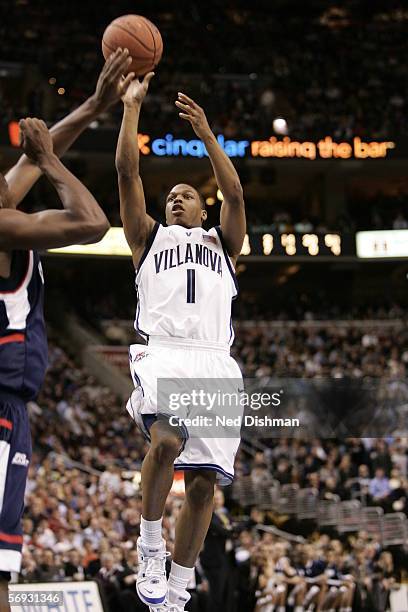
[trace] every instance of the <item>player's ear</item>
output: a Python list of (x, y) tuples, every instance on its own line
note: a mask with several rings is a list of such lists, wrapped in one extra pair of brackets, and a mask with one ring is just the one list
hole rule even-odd
[(207, 211), (203, 209), (201, 212), (201, 220), (204, 221), (207, 219)]

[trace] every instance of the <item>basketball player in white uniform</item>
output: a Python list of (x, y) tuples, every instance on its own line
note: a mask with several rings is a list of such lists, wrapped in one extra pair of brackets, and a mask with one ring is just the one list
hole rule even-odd
[[(165, 378), (178, 382), (183, 389), (183, 379), (194, 378), (231, 380), (233, 389), (239, 393), (243, 386), (241, 372), (229, 352), (233, 337), (231, 322), (231, 301), (237, 294), (234, 266), (241, 249), (246, 229), (245, 211), (242, 188), (234, 166), (219, 145), (207, 122), (204, 111), (192, 100), (180, 92), (176, 104), (181, 118), (190, 122), (196, 134), (205, 143), (219, 189), (223, 192), (220, 226), (206, 231), (201, 227), (207, 216), (201, 195), (190, 184), (177, 184), (169, 191), (166, 201), (166, 226), (159, 224), (147, 214), (142, 182), (139, 173), (139, 156), (137, 136), (140, 109), (153, 73), (149, 73), (142, 82), (134, 79), (123, 98), (124, 113), (116, 154), (121, 216), (136, 270), (136, 286), (138, 299), (135, 328), (147, 339), (147, 345), (131, 345), (130, 350), (130, 366), (135, 388), (126, 408), (152, 444), (142, 466), (142, 506), (141, 535), (138, 541), (140, 569), (137, 585), (138, 596), (153, 610), (182, 611), (189, 598), (187, 587), (211, 520), (215, 483), (230, 484), (234, 474), (233, 462), (239, 443), (239, 430), (231, 437), (195, 437), (189, 437), (189, 426), (170, 426), (171, 409), (157, 398), (158, 380)], [(165, 571), (166, 545), (162, 535), (162, 519), (165, 503), (173, 482), (174, 468), (185, 471), (185, 501), (177, 522), (174, 556), (168, 584)]]

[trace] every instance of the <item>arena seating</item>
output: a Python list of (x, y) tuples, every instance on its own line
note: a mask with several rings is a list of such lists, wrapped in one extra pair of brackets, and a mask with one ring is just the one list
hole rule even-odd
[[(187, 11), (175, 5), (170, 12), (165, 2), (139, 2), (137, 10), (156, 22), (163, 34), (165, 49), (162, 62), (157, 72), (157, 85), (151, 96), (142, 120), (143, 129), (188, 131), (180, 123), (172, 105), (174, 94), (184, 88), (207, 108), (215, 128), (231, 137), (241, 134), (245, 137), (270, 136), (273, 117), (286, 116), (291, 132), (304, 139), (331, 134), (339, 139), (356, 135), (379, 139), (406, 134), (406, 93), (403, 86), (404, 67), (399, 58), (406, 56), (405, 13), (404, 3), (379, 3), (369, 7), (350, 4), (339, 9), (320, 0), (304, 8), (282, 1), (272, 12), (267, 2), (232, 7), (215, 3), (204, 5), (196, 1), (189, 4)], [(23, 11), (3, 0), (0, 5), (4, 16), (1, 26), (3, 70), (11, 74), (19, 64), (30, 66), (30, 85), (22, 90), (17, 86), (3, 90), (3, 121), (25, 114), (36, 114), (52, 121), (78, 103), (87, 94), (101, 64), (100, 40), (103, 30), (114, 17), (130, 12), (132, 6), (125, 0), (101, 6), (95, 11), (93, 5), (81, 5), (80, 20), (74, 4), (56, 4), (45, 0), (39, 6), (26, 4)], [(59, 87), (64, 87), (65, 95), (56, 95)], [(245, 38), (245, 47), (235, 43)], [(51, 77), (56, 79), (55, 85), (48, 84)], [(180, 38), (185, 46), (180, 54)], [(380, 43), (381, 54), (374, 53)], [(197, 53), (204, 47), (207, 53)], [(113, 123), (119, 119), (115, 113)]]

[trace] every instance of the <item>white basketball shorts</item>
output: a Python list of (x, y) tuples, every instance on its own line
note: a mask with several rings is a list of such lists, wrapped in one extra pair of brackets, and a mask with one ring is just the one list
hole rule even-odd
[[(175, 470), (213, 470), (217, 472), (217, 484), (226, 486), (232, 482), (234, 474), (234, 460), (240, 441), (240, 428), (239, 423), (242, 418), (243, 410), (240, 405), (234, 404), (224, 409), (218, 389), (218, 401), (204, 405), (200, 397), (196, 397), (193, 403), (189, 395), (182, 405), (177, 401), (174, 406), (174, 396), (180, 398), (191, 392), (191, 384), (201, 380), (199, 386), (215, 397), (218, 386), (223, 391), (229, 391), (228, 396), (240, 395), (244, 388), (241, 371), (237, 363), (229, 354), (229, 347), (219, 346), (204, 342), (163, 337), (150, 337), (148, 345), (134, 344), (129, 349), (130, 369), (135, 388), (125, 407), (146, 438), (150, 441), (149, 427), (160, 417), (179, 419), (184, 440), (184, 445), (174, 464)], [(179, 392), (169, 395), (167, 382), (171, 385), (171, 389)], [(208, 423), (216, 423), (216, 427), (207, 428)], [(163, 383), (167, 393), (162, 393)], [(221, 382), (220, 386), (214, 379)]]

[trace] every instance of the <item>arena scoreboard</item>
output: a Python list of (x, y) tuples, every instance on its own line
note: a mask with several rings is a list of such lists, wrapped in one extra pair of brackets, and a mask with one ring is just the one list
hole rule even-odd
[[(344, 254), (344, 240), (340, 233), (302, 233), (286, 232), (282, 233), (276, 232), (251, 233), (246, 235), (241, 253), (244, 256), (282, 256), (293, 257), (297, 256), (308, 257), (313, 257), (326, 256), (335, 258)], [(346, 240), (346, 248), (350, 246)], [(348, 255), (352, 254), (348, 248)]]
[[(355, 240), (353, 235), (344, 235), (335, 232), (327, 233), (311, 233), (277, 232), (251, 232), (246, 234), (241, 253), (242, 258), (250, 257), (265, 258), (295, 258), (310, 259), (322, 257), (334, 259), (347, 255), (355, 257)], [(129, 257), (131, 253), (122, 228), (111, 228), (102, 240), (96, 244), (78, 245), (49, 250), (48, 253), (83, 256)]]

